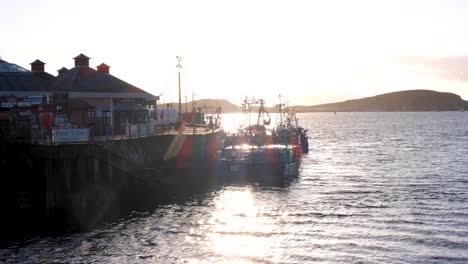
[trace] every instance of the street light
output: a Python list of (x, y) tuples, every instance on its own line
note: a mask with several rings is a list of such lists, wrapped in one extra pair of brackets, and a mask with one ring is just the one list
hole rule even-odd
[(176, 58), (178, 61), (178, 63), (176, 67), (178, 68), (178, 83), (179, 101), (179, 118), (180, 118), (182, 113), (181, 108), (181, 71), (182, 65), (180, 64), (182, 57), (176, 56)]
[(176, 56), (176, 58), (178, 61), (178, 63), (176, 67), (178, 68), (178, 85), (179, 99), (179, 103), (178, 107), (179, 109), (178, 118), (174, 126), (175, 130), (179, 131), (181, 134), (184, 129), (184, 121), (182, 117), (181, 102), (181, 71), (182, 65), (180, 64), (182, 57)]

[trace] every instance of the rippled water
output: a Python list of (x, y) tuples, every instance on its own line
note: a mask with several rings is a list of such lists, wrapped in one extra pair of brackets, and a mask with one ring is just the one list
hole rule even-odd
[(283, 186), (265, 186), (256, 184), (240, 186), (223, 186), (211, 192), (195, 195), (187, 199), (158, 206), (154, 211), (135, 214), (131, 217), (93, 232), (68, 236), (39, 238), (0, 249), (0, 262), (49, 263), (53, 262), (90, 263), (304, 263), (312, 262), (351, 263), (468, 263), (468, 112), (429, 113), (319, 113), (299, 115), (302, 125), (310, 129), (310, 154), (304, 156), (299, 177)]

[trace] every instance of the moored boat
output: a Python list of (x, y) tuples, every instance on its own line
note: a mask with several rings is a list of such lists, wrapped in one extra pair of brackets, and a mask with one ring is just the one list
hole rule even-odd
[(270, 122), (270, 117), (268, 113), (265, 109), (263, 100), (255, 100), (249, 101), (245, 99), (243, 106), (245, 114), (250, 115), (250, 110), (252, 105), (259, 104), (257, 123), (253, 125), (249, 124), (239, 129), (238, 133), (225, 135), (223, 147), (218, 153), (217, 166), (218, 164), (218, 175), (225, 180), (243, 181), (256, 180), (281, 179), (298, 175), (300, 161), (302, 153), (302, 147), (298, 144), (292, 144), (290, 140), (283, 140), (267, 127)]
[(292, 144), (300, 147), (303, 153), (305, 154), (309, 152), (308, 131), (299, 125), (297, 116), (296, 116), (294, 108), (291, 109), (281, 102), (281, 95), (280, 98), (280, 103), (277, 105), (278, 109), (278, 116), (275, 128), (272, 133), (275, 135), (275, 142), (282, 144)]
[(281, 179), (285, 177), (293, 177), (298, 175), (300, 159), (300, 152), (295, 145), (283, 145), (279, 144), (263, 145), (260, 146), (244, 144), (245, 145), (235, 145), (226, 147), (219, 151), (218, 160), (218, 174), (226, 180), (243, 181), (258, 180)]

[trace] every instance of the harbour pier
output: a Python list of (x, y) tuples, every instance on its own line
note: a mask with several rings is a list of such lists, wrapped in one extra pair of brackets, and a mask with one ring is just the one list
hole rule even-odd
[[(183, 124), (178, 130), (174, 130), (175, 121), (170, 115), (172, 108), (158, 109), (159, 96), (155, 96), (111, 75), (108, 65), (103, 63), (95, 69), (89, 67), (89, 57), (82, 54), (74, 58), (76, 67), (59, 69), (57, 77), (45, 72), (44, 62), (37, 60), (31, 63), (31, 71), (0, 59), (0, 204), (3, 210), (0, 227), (5, 239), (29, 234), (34, 230), (85, 230), (127, 215), (131, 212), (154, 205), (165, 196), (183, 193), (215, 184), (212, 171), (221, 140), (222, 132), (219, 128), (204, 124), (202, 118), (190, 127)], [(195, 116), (203, 118), (203, 113), (191, 113)]]

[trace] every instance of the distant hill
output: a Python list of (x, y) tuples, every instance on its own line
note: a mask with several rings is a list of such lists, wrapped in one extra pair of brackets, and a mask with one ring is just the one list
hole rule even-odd
[[(198, 100), (195, 100), (195, 105), (197, 108), (206, 106), (207, 107), (221, 107), (222, 109), (222, 113), (233, 113), (240, 112), (241, 109), (240, 106), (233, 104), (227, 100), (223, 99), (202, 99)], [(187, 111), (191, 113), (193, 105), (192, 102), (188, 102), (187, 105)], [(181, 108), (183, 113), (184, 112), (185, 112), (186, 107), (186, 103), (182, 103)], [(171, 108), (179, 109), (178, 108), (178, 103), (172, 103)], [(160, 105), (159, 103), (158, 108), (162, 107), (161, 103)]]
[(388, 93), (376, 96), (334, 103), (316, 105), (312, 106), (295, 106), (296, 112), (331, 112), (338, 111), (342, 112), (365, 111), (456, 111), (462, 109), (462, 108), (468, 110), (468, 101), (464, 101), (460, 96), (452, 93), (439, 92), (430, 90), (406, 90), (408, 91), (403, 91)]
[[(460, 96), (452, 93), (439, 92), (430, 90), (408, 90), (383, 94), (375, 96), (333, 103), (324, 104), (309, 106), (289, 106), (294, 108), (296, 112), (354, 112), (377, 111), (457, 111), (463, 108), (468, 111), (468, 101), (463, 100)], [(212, 107), (222, 107), (222, 113), (241, 113), (241, 107), (230, 102), (224, 99), (202, 99), (194, 101), (197, 107), (201, 107), (205, 106)], [(276, 112), (278, 108), (266, 107), (267, 111), (271, 113)], [(188, 102), (187, 109), (190, 112), (192, 108), (192, 102)], [(171, 107), (177, 109), (179, 104), (173, 103)], [(185, 102), (182, 105), (182, 111), (185, 111)], [(251, 112), (256, 112), (258, 108), (254, 107)]]

